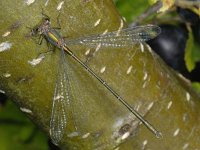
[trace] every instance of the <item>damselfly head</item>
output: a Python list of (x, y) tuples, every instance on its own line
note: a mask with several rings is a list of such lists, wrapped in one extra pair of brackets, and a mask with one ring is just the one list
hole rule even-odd
[(48, 25), (48, 27), (51, 23), (49, 18), (46, 17), (42, 19), (44, 20), (42, 21), (43, 23), (43, 25)]
[(31, 30), (31, 36), (35, 36), (43, 34), (44, 32), (48, 31), (49, 27), (50, 29), (50, 23), (51, 25), (50, 20), (49, 18), (45, 18), (43, 19), (42, 19), (41, 23), (33, 28)]
[(30, 35), (33, 36), (37, 36), (39, 33), (39, 27), (35, 27), (31, 29), (31, 31)]
[(30, 31), (24, 36), (27, 38), (34, 37), (38, 35), (38, 32), (39, 26), (34, 26), (36, 27), (27, 27)]
[(41, 25), (38, 25), (32, 28), (31, 29), (30, 36), (34, 36), (33, 37), (40, 35), (40, 30), (41, 26), (40, 28)]

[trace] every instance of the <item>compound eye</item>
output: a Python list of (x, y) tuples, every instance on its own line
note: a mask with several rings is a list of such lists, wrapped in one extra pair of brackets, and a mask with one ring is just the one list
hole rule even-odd
[(49, 25), (50, 23), (50, 19), (49, 18), (45, 18), (44, 26), (45, 25)]
[(47, 22), (50, 22), (50, 19), (49, 18), (45, 18), (46, 23)]
[(31, 31), (31, 35), (33, 35), (33, 36), (37, 34), (39, 29), (37, 28), (33, 28)]
[(40, 32), (39, 31), (39, 28), (35, 28), (34, 31), (36, 33)]

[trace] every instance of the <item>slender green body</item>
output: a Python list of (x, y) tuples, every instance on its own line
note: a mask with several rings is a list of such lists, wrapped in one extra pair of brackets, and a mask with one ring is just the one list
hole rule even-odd
[[(67, 46), (67, 44), (81, 44), (90, 45), (95, 46), (93, 45), (99, 44), (105, 46), (110, 46), (119, 47), (134, 43), (135, 42), (141, 42), (145, 41), (154, 37), (160, 33), (160, 28), (156, 26), (151, 25), (124, 29), (120, 31), (116, 31), (108, 33), (104, 35), (96, 35), (88, 37), (65, 41), (64, 39), (58, 32), (55, 28), (50, 28), (50, 21), (47, 17), (42, 24), (37, 28), (37, 30), (42, 38), (44, 38), (53, 45), (61, 50), (61, 60), (64, 60), (64, 51), (66, 52), (83, 67), (94, 77), (111, 93), (115, 96), (118, 101), (119, 101), (131, 112), (153, 133), (159, 138), (163, 135), (158, 131), (134, 109), (116, 92), (100, 77), (91, 69), (76, 56)], [(56, 86), (54, 95), (53, 100), (52, 112), (50, 124), (50, 133), (52, 140), (55, 144), (58, 144), (62, 138), (67, 122), (66, 111), (65, 109), (66, 105), (65, 101), (71, 101), (71, 97), (69, 97), (70, 93), (70, 89), (68, 86), (68, 76), (65, 70), (65, 68), (61, 67), (64, 71), (60, 71), (66, 75), (59, 74), (64, 79), (59, 79)], [(65, 89), (69, 91), (64, 91), (67, 95), (63, 95), (63, 90)], [(62, 87), (66, 86), (65, 88)], [(58, 84), (61, 83), (63, 84)]]

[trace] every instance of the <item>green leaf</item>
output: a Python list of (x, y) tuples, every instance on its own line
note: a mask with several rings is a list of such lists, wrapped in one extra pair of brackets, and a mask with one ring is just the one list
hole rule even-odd
[(162, 6), (159, 11), (162, 12), (164, 12), (168, 10), (174, 5), (175, 1), (176, 0), (162, 0), (163, 5)]
[(48, 149), (47, 144), (47, 140), (46, 136), (37, 129), (22, 112), (20, 112), (18, 108), (10, 101), (8, 101), (8, 102), (5, 106), (0, 108), (0, 147), (1, 150), (27, 150), (25, 149), (33, 150), (37, 149), (38, 150), (46, 150)]
[(194, 38), (193, 40), (193, 35), (191, 31), (189, 31), (189, 36), (186, 46), (185, 55), (185, 59), (184, 57), (186, 65), (186, 66), (188, 70), (189, 71), (191, 72), (195, 67), (196, 66), (195, 63), (199, 61), (200, 61), (200, 48), (199, 44), (195, 43)]
[(192, 51), (194, 43), (194, 41), (193, 36), (191, 31), (189, 31), (189, 36), (188, 40), (186, 44), (185, 57), (184, 57), (187, 69), (189, 70), (187, 71), (192, 71), (195, 67), (195, 62), (192, 56)]
[(193, 81), (192, 86), (198, 93), (200, 93), (200, 83), (198, 82), (194, 82)]
[(125, 0), (127, 1), (123, 0), (115, 0), (116, 5), (121, 15), (126, 18), (126, 21), (129, 22), (133, 21), (138, 16), (142, 13), (150, 6), (148, 2), (144, 0)]
[(196, 62), (200, 61), (200, 45), (196, 42), (195, 41), (192, 52), (193, 55), (192, 56), (195, 62)]

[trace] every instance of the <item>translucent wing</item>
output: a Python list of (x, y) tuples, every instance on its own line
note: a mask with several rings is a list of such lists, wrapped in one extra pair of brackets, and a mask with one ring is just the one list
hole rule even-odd
[(100, 44), (101, 46), (110, 47), (116, 47), (129, 46), (137, 42), (144, 42), (154, 38), (159, 34), (161, 33), (161, 31), (160, 27), (153, 25), (148, 25), (144, 26), (140, 26), (132, 27), (120, 30), (119, 31), (109, 32), (105, 34), (101, 34), (83, 37), (76, 39), (70, 39), (66, 40), (66, 44), (68, 45), (72, 45), (81, 44), (86, 45), (92, 47), (94, 47)]
[(55, 90), (54, 93), (52, 111), (50, 123), (50, 136), (51, 138), (53, 143), (57, 145), (60, 141), (62, 139), (67, 122), (67, 114), (66, 109), (68, 108), (70, 99), (71, 98), (70, 93), (69, 81), (65, 64), (65, 55), (63, 49), (61, 51), (61, 57), (59, 61), (58, 72)]

